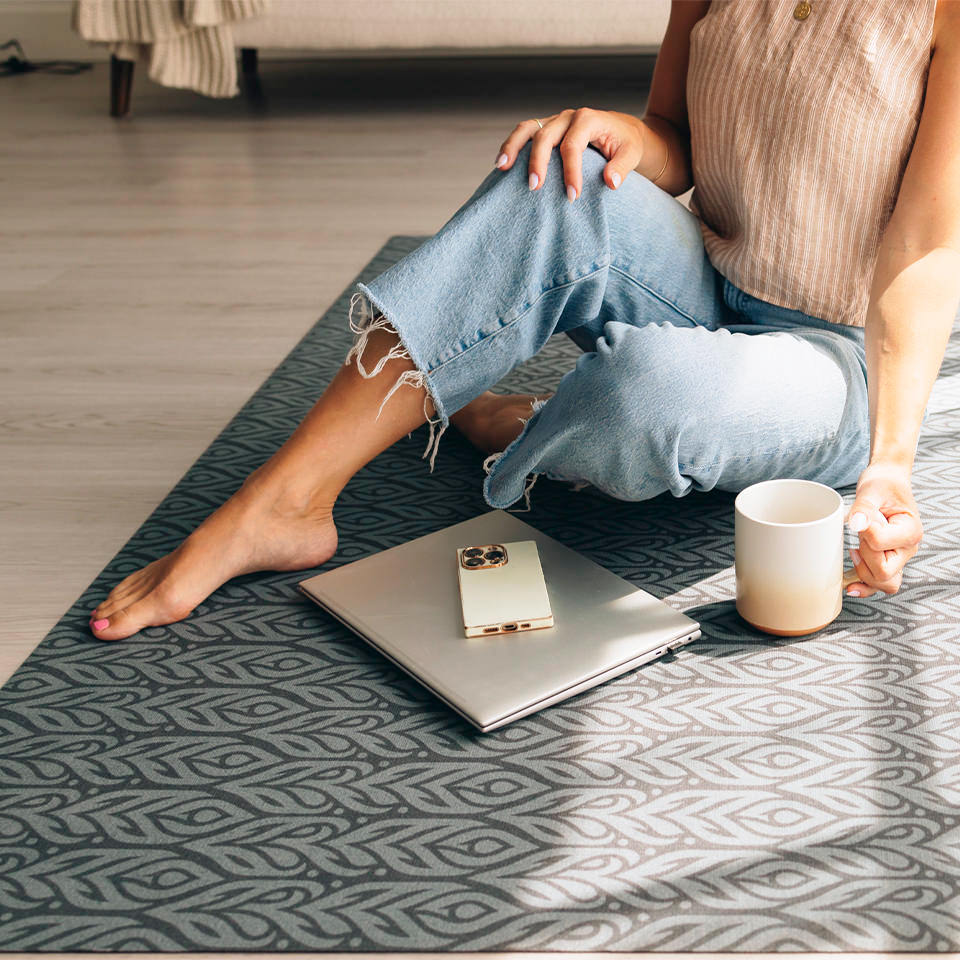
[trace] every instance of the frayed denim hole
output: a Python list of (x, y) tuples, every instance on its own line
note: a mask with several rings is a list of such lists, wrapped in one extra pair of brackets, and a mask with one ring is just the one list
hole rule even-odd
[[(414, 362), (398, 330), (382, 312), (377, 313), (368, 297), (361, 291), (356, 291), (351, 298), (348, 316), (349, 329), (355, 334), (355, 340), (344, 361), (345, 367), (355, 360), (358, 373), (365, 379), (370, 379), (380, 373), (385, 365), (392, 359), (405, 359)], [(419, 369), (403, 370), (382, 401), (376, 415), (378, 420), (385, 405), (392, 395), (403, 385), (409, 385), (424, 390), (423, 412), (429, 431), (428, 443), (421, 459), (429, 458), (430, 473), (433, 472), (440, 439), (449, 425), (449, 419), (441, 412), (443, 408), (433, 394), (433, 389), (425, 372)], [(396, 335), (398, 341), (376, 364), (370, 371), (365, 368), (362, 361), (362, 354), (367, 345), (370, 334), (376, 330), (390, 330)], [(355, 320), (353, 314), (358, 302), (360, 306), (360, 320)], [(431, 417), (429, 407), (432, 403), (435, 416)]]

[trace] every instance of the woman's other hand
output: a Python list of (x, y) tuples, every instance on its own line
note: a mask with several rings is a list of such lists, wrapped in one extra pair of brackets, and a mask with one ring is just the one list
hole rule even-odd
[(909, 473), (902, 468), (875, 463), (867, 467), (860, 476), (855, 500), (848, 513), (847, 522), (850, 530), (859, 534), (859, 550), (851, 549), (851, 558), (861, 581), (849, 584), (847, 590), (848, 595), (867, 597), (878, 591), (893, 595), (900, 588), (904, 565), (917, 553), (923, 532), (917, 504), (912, 494)]
[(572, 201), (582, 194), (582, 154), (589, 144), (595, 146), (609, 161), (604, 170), (604, 180), (611, 189), (617, 189), (628, 173), (636, 168), (643, 155), (642, 120), (628, 114), (582, 107), (578, 109), (567, 109), (541, 120), (543, 128), (533, 119), (522, 121), (501, 145), (496, 167), (502, 170), (510, 169), (522, 147), (529, 141), (533, 141), (529, 159), (528, 178), (531, 191), (539, 189), (544, 182), (552, 150), (559, 144), (568, 199)]

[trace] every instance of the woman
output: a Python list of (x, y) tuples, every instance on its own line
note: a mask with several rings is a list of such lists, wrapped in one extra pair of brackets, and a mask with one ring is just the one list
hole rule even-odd
[[(288, 441), (175, 551), (122, 581), (90, 617), (94, 635), (109, 640), (182, 618), (229, 577), (260, 570), (295, 570), (321, 566), (336, 550), (333, 503), (356, 469), (428, 419), (432, 465), (440, 435), (450, 421), (489, 454), (484, 493), (492, 507), (518, 502), (538, 474), (590, 484), (625, 500), (714, 488), (732, 490), (775, 476), (809, 477), (836, 486), (858, 482), (848, 523), (860, 535), (851, 594), (894, 593), (923, 533), (910, 482), (920, 424), (960, 299), (960, 6), (944, 1), (759, 3), (743, 0), (710, 3), (674, 1), (644, 117), (584, 108), (521, 122), (502, 144), (496, 167), (437, 234), (354, 295), (349, 313), (357, 339), (343, 367)], [(497, 397), (486, 390), (558, 332), (567, 331), (586, 351), (550, 398)], [(693, 184), (692, 213), (675, 199)]]

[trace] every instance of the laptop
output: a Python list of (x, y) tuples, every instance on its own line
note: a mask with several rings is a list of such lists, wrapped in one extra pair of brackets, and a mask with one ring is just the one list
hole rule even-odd
[[(649, 662), (700, 637), (699, 623), (505, 511), (495, 510), (301, 581), (300, 590), (484, 733), (554, 704)], [(555, 622), (552, 628), (471, 638), (465, 637), (459, 593), (456, 548), (479, 543), (536, 540)]]

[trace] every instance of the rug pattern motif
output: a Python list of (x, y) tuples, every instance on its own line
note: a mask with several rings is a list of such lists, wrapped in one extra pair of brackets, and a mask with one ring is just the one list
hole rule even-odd
[[(345, 321), (352, 284), (212, 444), (0, 692), (0, 949), (30, 951), (497, 951), (947, 951), (960, 949), (960, 549), (960, 332), (955, 332), (930, 406), (914, 479), (926, 526), (925, 542), (896, 597), (847, 602), (840, 620), (812, 639), (776, 640), (746, 629), (733, 612), (733, 496), (716, 492), (630, 504), (541, 478), (524, 519), (701, 621), (705, 637), (672, 660), (655, 663), (489, 735), (479, 734), (300, 595), (293, 585), (311, 573), (246, 575), (222, 587), (187, 620), (110, 645), (89, 638), (86, 614), (118, 579), (174, 547), (287, 437), (335, 371), (351, 342)], [(373, 461), (349, 484), (337, 508), (341, 564), (484, 512), (481, 457), (452, 430), (444, 435), (433, 476), (420, 458), (427, 432), (420, 430)], [(565, 338), (556, 338), (502, 386), (527, 391), (553, 387), (579, 353)], [(357, 279), (369, 281), (426, 238), (393, 237)]]

